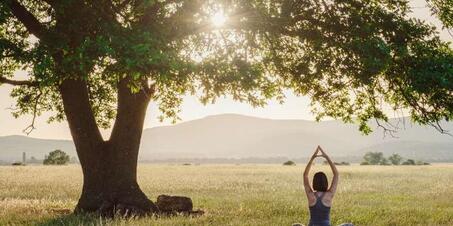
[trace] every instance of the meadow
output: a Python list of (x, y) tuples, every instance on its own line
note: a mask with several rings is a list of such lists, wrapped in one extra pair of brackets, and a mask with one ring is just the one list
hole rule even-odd
[[(139, 183), (146, 194), (154, 201), (159, 194), (181, 195), (188, 196), (193, 199), (195, 209), (202, 209), (207, 213), (200, 217), (188, 217), (182, 216), (167, 218), (154, 218), (105, 220), (94, 216), (76, 216), (71, 214), (80, 193), (82, 178), (80, 166), (76, 165), (60, 166), (0, 166), (0, 225), (290, 225), (297, 222), (306, 224), (308, 220), (308, 208), (302, 185), (302, 173), (304, 165), (291, 166), (273, 165), (200, 165), (142, 164), (139, 167)], [(331, 213), (333, 226), (348, 221), (358, 225), (453, 225), (453, 164), (437, 164), (429, 166), (339, 166), (340, 182)], [(317, 165), (312, 169), (312, 173), (321, 170), (329, 172), (327, 166)]]

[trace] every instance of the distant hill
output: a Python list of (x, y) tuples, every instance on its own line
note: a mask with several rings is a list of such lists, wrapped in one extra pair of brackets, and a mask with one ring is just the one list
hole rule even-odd
[[(222, 158), (269, 158), (279, 159), (283, 157), (297, 159), (306, 158), (315, 148), (319, 144), (333, 156), (343, 159), (357, 161), (366, 151), (380, 151), (386, 154), (398, 153), (406, 157), (428, 161), (453, 161), (453, 137), (441, 134), (431, 127), (411, 125), (406, 118), (406, 126), (397, 133), (398, 139), (384, 134), (381, 128), (368, 136), (364, 136), (358, 131), (357, 126), (336, 121), (315, 122), (302, 120), (272, 120), (232, 114), (223, 114), (186, 122), (171, 126), (157, 127), (144, 130), (139, 160), (144, 161), (151, 161), (169, 159)], [(20, 160), (22, 152), (27, 152), (27, 156), (41, 158), (50, 151), (56, 149), (61, 149), (73, 156), (75, 155), (74, 146), (71, 141), (38, 139), (21, 136), (0, 137), (0, 160), (7, 161)], [(453, 132), (453, 123), (445, 123), (443, 128)], [(396, 118), (392, 124), (397, 124)]]
[[(278, 157), (301, 158), (307, 157), (315, 148), (319, 144), (334, 156), (355, 159), (360, 158), (367, 151), (381, 151), (387, 154), (398, 153), (408, 157), (429, 161), (453, 161), (453, 137), (440, 133), (431, 127), (427, 126), (412, 125), (408, 119), (401, 120), (393, 119), (391, 124), (398, 125), (403, 128), (395, 134), (398, 138), (391, 137), (390, 135), (384, 136), (383, 130), (374, 125), (375, 132), (368, 136), (362, 135), (358, 130), (357, 125), (347, 124), (337, 121), (316, 122), (303, 120), (272, 120), (232, 114), (212, 116), (171, 126), (153, 128), (144, 130), (140, 159), (145, 160), (168, 158), (217, 158)], [(453, 132), (453, 123), (444, 123), (443, 128)]]

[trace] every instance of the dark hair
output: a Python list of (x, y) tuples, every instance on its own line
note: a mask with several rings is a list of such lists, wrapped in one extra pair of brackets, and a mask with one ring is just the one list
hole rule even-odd
[(327, 176), (322, 172), (318, 172), (314, 175), (313, 180), (313, 189), (316, 191), (326, 192), (328, 189), (328, 183)]

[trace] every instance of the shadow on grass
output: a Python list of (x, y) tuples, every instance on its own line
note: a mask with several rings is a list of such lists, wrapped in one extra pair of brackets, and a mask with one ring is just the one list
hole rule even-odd
[[(68, 226), (77, 225), (77, 226), (81, 225), (85, 226), (86, 225), (92, 226), (105, 225), (111, 223), (116, 220), (128, 222), (144, 218), (146, 217), (138, 217), (123, 218), (120, 216), (116, 216), (112, 218), (103, 218), (97, 214), (74, 214), (71, 210), (65, 209), (59, 209), (57, 210), (51, 210), (55, 215), (41, 220), (33, 225), (41, 226), (60, 225)], [(168, 219), (177, 217), (181, 217), (190, 218), (199, 217), (203, 215), (205, 211), (199, 210), (191, 211), (187, 213), (168, 213), (156, 215), (150, 215), (145, 218), (159, 219)]]
[(58, 215), (52, 218), (42, 220), (42, 221), (35, 224), (34, 225), (40, 226), (61, 225), (102, 225), (106, 221), (99, 216), (100, 215), (80, 214), (75, 214), (71, 213), (69, 214)]

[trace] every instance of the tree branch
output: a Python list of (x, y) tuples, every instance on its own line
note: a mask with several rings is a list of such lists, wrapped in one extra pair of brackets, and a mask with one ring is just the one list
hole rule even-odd
[(37, 117), (38, 111), (38, 107), (39, 101), (42, 95), (41, 91), (40, 90), (37, 96), (36, 95), (35, 102), (33, 108), (33, 116), (31, 124), (22, 131), (26, 134), (27, 134), (27, 136), (31, 134), (32, 131), (36, 129), (35, 125), (35, 121)]
[(37, 18), (22, 5), (16, 0), (7, 0), (6, 5), (10, 8), (12, 13), (27, 29), (30, 33), (34, 35), (38, 38), (40, 39), (44, 39), (45, 34), (48, 30), (39, 22)]
[(395, 135), (397, 132), (397, 127), (387, 122), (387, 124), (394, 128), (393, 129), (380, 123), (380, 121), (379, 120), (375, 118), (376, 123), (378, 127), (383, 129), (383, 138), (385, 138), (388, 133), (392, 138), (400, 138)]
[(28, 86), (32, 87), (34, 86), (38, 86), (38, 82), (34, 81), (16, 80), (7, 79), (7, 78), (0, 76), (0, 85), (3, 84), (7, 84), (15, 86)]
[(453, 137), (453, 133), (452, 135), (448, 130), (445, 130), (442, 126), (439, 121), (437, 121), (433, 123), (428, 124), (431, 125), (433, 127), (439, 132), (443, 134), (449, 135), (449, 136)]

